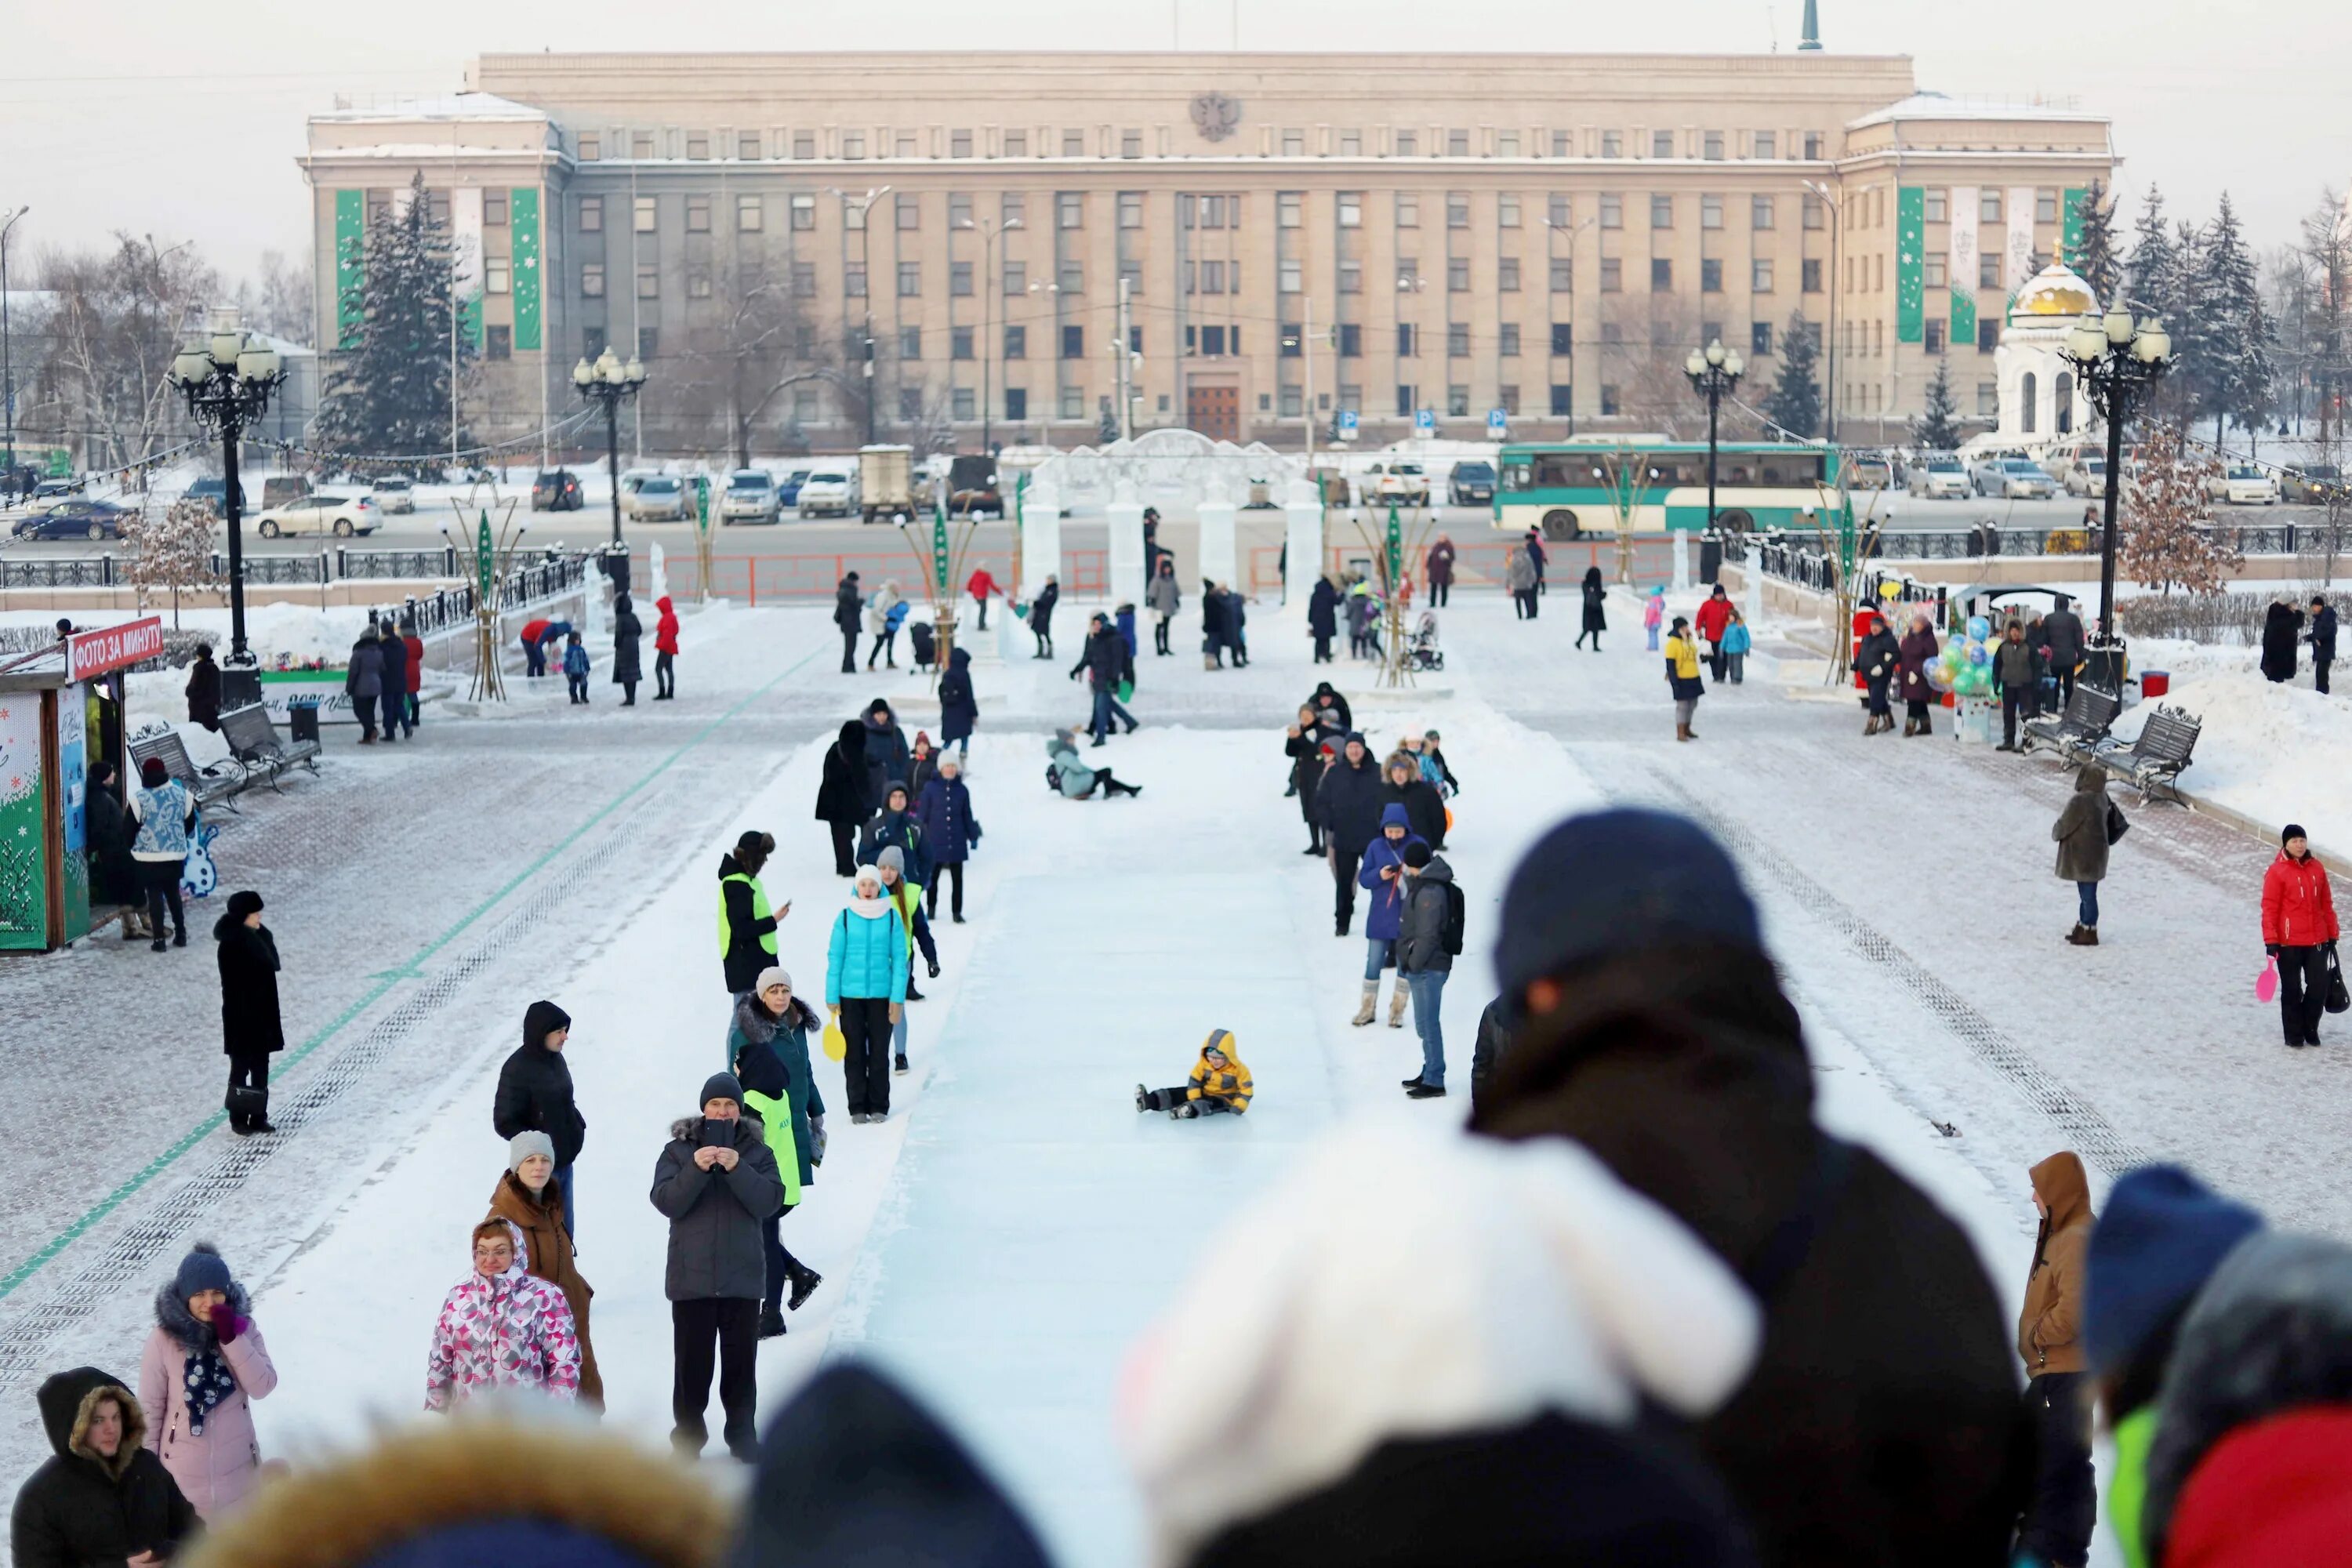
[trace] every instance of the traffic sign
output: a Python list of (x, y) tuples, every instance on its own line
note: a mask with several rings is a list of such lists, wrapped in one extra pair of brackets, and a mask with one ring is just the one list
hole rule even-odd
[(1338, 434), (1342, 440), (1353, 440), (1359, 433), (1360, 418), (1358, 412), (1352, 409), (1342, 409), (1338, 415)]
[(1507, 428), (1507, 417), (1506, 409), (1497, 407), (1490, 410), (1487, 419), (1487, 428), (1490, 437), (1498, 439), (1506, 436)]
[(1435, 436), (1436, 419), (1433, 409), (1423, 407), (1415, 411), (1415, 432), (1417, 437), (1427, 437)]

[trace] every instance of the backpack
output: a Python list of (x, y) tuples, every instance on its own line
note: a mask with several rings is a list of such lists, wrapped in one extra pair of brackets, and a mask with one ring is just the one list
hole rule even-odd
[(1446, 910), (1441, 933), (1443, 949), (1449, 956), (1458, 956), (1464, 952), (1466, 918), (1466, 900), (1459, 887), (1450, 881), (1443, 884), (1446, 899)]

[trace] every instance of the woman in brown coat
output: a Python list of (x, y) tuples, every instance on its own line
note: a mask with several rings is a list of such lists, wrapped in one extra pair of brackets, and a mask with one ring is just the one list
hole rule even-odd
[(2091, 765), (2078, 771), (2074, 792), (2053, 826), (2051, 835), (2057, 843), (2055, 875), (2078, 886), (2079, 919), (2065, 939), (2074, 945), (2097, 945), (2098, 902), (2096, 890), (2107, 869), (2110, 842), (2115, 835), (2109, 816), (2121, 816), (2106, 794), (2107, 775), (2103, 766)]
[(2019, 1323), (2018, 1349), (2027, 1370), (2026, 1405), (2036, 1435), (2034, 1479), (2017, 1542), (2020, 1555), (2055, 1564), (2084, 1563), (2096, 1510), (2081, 1326), (2085, 1253), (2095, 1220), (2085, 1171), (2077, 1154), (2061, 1151), (2031, 1168), (2034, 1203), (2042, 1218)]
[(554, 1167), (552, 1141), (543, 1132), (525, 1131), (509, 1141), (509, 1168), (499, 1181), (490, 1198), (489, 1217), (505, 1220), (518, 1229), (524, 1238), (527, 1272), (561, 1289), (571, 1309), (581, 1355), (578, 1403), (598, 1411), (603, 1407), (601, 1379), (590, 1338), (589, 1308), (593, 1290), (577, 1270), (572, 1243), (562, 1224), (562, 1192), (551, 1181)]

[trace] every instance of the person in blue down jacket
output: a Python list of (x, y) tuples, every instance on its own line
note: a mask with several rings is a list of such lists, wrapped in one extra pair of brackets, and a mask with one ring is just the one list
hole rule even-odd
[(888, 1115), (893, 1031), (903, 1012), (908, 980), (908, 941), (906, 928), (886, 895), (878, 868), (867, 863), (856, 870), (855, 895), (833, 923), (828, 946), (825, 1002), (845, 1038), (844, 1074), (852, 1123), (885, 1121)]
[(927, 917), (936, 920), (940, 881), (952, 878), (950, 906), (953, 923), (963, 923), (964, 863), (982, 835), (972, 811), (968, 787), (962, 779), (961, 760), (942, 755), (937, 775), (925, 784), (914, 816), (934, 866), (933, 875), (924, 881)]
[(1118, 781), (1108, 767), (1090, 767), (1079, 759), (1073, 734), (1067, 730), (1057, 731), (1047, 742), (1050, 782), (1070, 799), (1088, 799), (1099, 785), (1106, 800), (1120, 795), (1139, 795), (1141, 786)]
[[(1376, 1013), (1381, 971), (1395, 967), (1395, 945), (1402, 931), (1404, 886), (1403, 852), (1408, 846), (1427, 842), (1413, 833), (1405, 806), (1392, 802), (1381, 809), (1380, 834), (1362, 855), (1357, 883), (1370, 893), (1366, 920), (1367, 952), (1363, 994), (1360, 1009), (1351, 1023), (1360, 1026), (1373, 1023)], [(1389, 1023), (1391, 1027), (1402, 1027), (1409, 998), (1409, 989), (1401, 971), (1392, 989)]]

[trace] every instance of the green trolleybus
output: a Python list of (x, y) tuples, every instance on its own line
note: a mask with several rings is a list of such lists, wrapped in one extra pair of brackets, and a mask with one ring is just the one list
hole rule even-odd
[[(1549, 540), (1615, 533), (1627, 518), (1634, 533), (1702, 530), (1707, 521), (1707, 448), (1705, 443), (1635, 439), (1503, 446), (1493, 516), (1496, 528), (1517, 531), (1535, 527)], [(1842, 504), (1842, 453), (1834, 447), (1760, 443), (1721, 443), (1717, 449), (1717, 511), (1723, 527), (1736, 531), (1796, 527), (1806, 514), (1828, 515)]]

